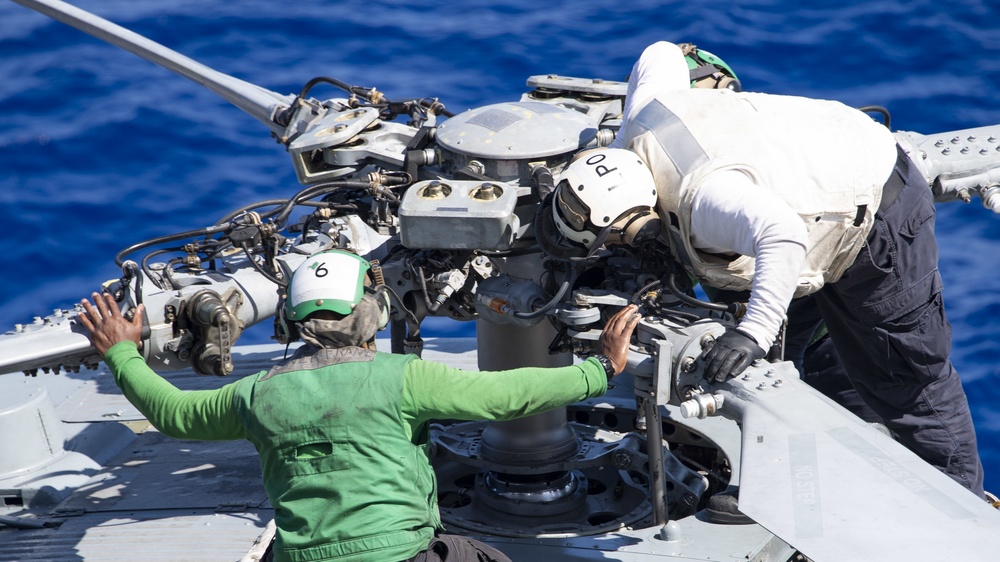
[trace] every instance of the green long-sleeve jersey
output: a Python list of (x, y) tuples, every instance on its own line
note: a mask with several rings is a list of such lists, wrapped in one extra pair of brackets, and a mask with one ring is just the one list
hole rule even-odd
[[(595, 358), (573, 366), (553, 368), (526, 367), (504, 371), (467, 371), (416, 358), (405, 366), (402, 410), (410, 429), (410, 436), (416, 435), (423, 423), (430, 419), (483, 420), (506, 420), (537, 413), (603, 394), (607, 389), (607, 380), (603, 367)], [(132, 342), (121, 342), (109, 349), (104, 358), (126, 398), (163, 434), (176, 438), (206, 440), (234, 440), (248, 437), (233, 407), (233, 398), (239, 385), (253, 383), (268, 371), (261, 372), (213, 390), (181, 391), (149, 368)]]
[(464, 371), (409, 356), (377, 353), (357, 348), (327, 349), (305, 348), (275, 367), (211, 391), (181, 391), (149, 369), (131, 342), (115, 345), (105, 357), (126, 397), (164, 434), (179, 438), (217, 440), (247, 438), (260, 453), (263, 482), (276, 515), (277, 537), (275, 561), (284, 562), (406, 560), (424, 548), (441, 523), (437, 511), (435, 479), (428, 454), (427, 423), (430, 419), (504, 420), (540, 412), (605, 393), (607, 380), (602, 366), (595, 360), (560, 368), (525, 368), (495, 372)]

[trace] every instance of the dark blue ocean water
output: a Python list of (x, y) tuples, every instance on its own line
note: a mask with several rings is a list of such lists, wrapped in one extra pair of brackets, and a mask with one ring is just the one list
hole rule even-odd
[[(774, 0), (734, 0), (701, 2), (502, 1), (407, 2), (215, 0), (79, 0), (75, 3), (223, 72), (282, 93), (296, 93), (309, 78), (323, 75), (385, 91), (390, 98), (437, 97), (455, 111), (518, 98), (529, 75), (546, 73), (622, 80), (645, 45), (660, 39), (692, 42), (724, 58), (739, 73), (744, 89), (834, 99), (856, 106), (878, 104), (891, 110), (893, 128), (928, 133), (1000, 123), (1000, 4), (992, 0), (927, 0), (850, 2)], [(78, 301), (105, 280), (119, 275), (112, 258), (119, 249), (147, 238), (206, 226), (226, 212), (251, 201), (287, 196), (298, 189), (289, 158), (258, 122), (193, 83), (15, 4), (0, 1), (0, 331)], [(947, 308), (954, 330), (954, 360), (965, 383), (977, 425), (989, 489), (1000, 491), (1000, 268), (1000, 219), (975, 202), (939, 204), (938, 229)], [(472, 326), (441, 324), (431, 333), (470, 334)], [(270, 327), (249, 331), (241, 341), (267, 342)]]

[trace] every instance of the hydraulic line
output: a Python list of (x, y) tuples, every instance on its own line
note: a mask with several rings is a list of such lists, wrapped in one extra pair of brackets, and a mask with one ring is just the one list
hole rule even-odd
[(682, 291), (677, 287), (675, 273), (670, 273), (667, 277), (667, 285), (671, 293), (681, 301), (691, 306), (725, 312), (730, 312), (732, 305), (727, 305), (702, 301), (698, 299), (691, 297)]
[(447, 110), (444, 105), (434, 99), (416, 99), (405, 102), (394, 102), (388, 99), (375, 88), (368, 88), (350, 85), (340, 80), (323, 76), (319, 76), (308, 81), (303, 87), (287, 109), (276, 116), (276, 121), (284, 126), (288, 126), (295, 109), (301, 105), (311, 89), (321, 83), (327, 83), (337, 87), (351, 94), (353, 101), (355, 97), (360, 97), (373, 106), (381, 108), (390, 108), (390, 106), (400, 106), (412, 103), (434, 114), (451, 117), (455, 114)]
[[(248, 212), (264, 206), (275, 206), (276, 208), (259, 214), (262, 220), (279, 213), (281, 207), (290, 201), (286, 198), (280, 199), (272, 199), (258, 202), (243, 206), (229, 213), (216, 221), (215, 226), (227, 223), (244, 212)], [(302, 201), (297, 204), (300, 205), (318, 207), (324, 207), (325, 204), (318, 202)]]
[[(647, 303), (656, 311), (656, 315), (671, 319), (679, 324), (685, 324), (689, 325), (703, 318), (696, 314), (667, 307), (656, 306), (655, 303)], [(636, 291), (630, 299), (630, 303), (639, 305), (642, 295), (659, 286), (662, 285), (662, 281), (657, 280), (649, 283)]]
[[(173, 273), (173, 266), (178, 263), (184, 263), (183, 258), (175, 258), (170, 260), (169, 260), (164, 268), (163, 273), (165, 280), (169, 283), (170, 289), (177, 289), (178, 287), (172, 275)], [(160, 288), (165, 290), (168, 288), (162, 287)]]
[(272, 273), (268, 271), (256, 261), (249, 247), (245, 242), (240, 246), (246, 255), (251, 266), (259, 273), (272, 282), (283, 288), (287, 286), (288, 282), (285, 280), (279, 279)]
[(576, 278), (575, 270), (567, 270), (567, 276), (561, 284), (553, 297), (544, 305), (538, 309), (528, 312), (512, 312), (511, 316), (522, 319), (533, 319), (542, 316), (557, 305), (566, 293)]
[(227, 231), (229, 228), (229, 224), (224, 226), (216, 226), (169, 235), (155, 238), (134, 244), (118, 252), (115, 257), (115, 264), (120, 267), (124, 264), (124, 257), (139, 250), (155, 245), (179, 240), (205, 236), (209, 236)]
[(859, 111), (866, 113), (880, 113), (883, 117), (883, 124), (886, 128), (891, 130), (891, 119), (889, 111), (885, 107), (874, 105), (870, 105), (864, 106), (858, 108)]
[(278, 225), (284, 225), (295, 206), (306, 200), (344, 188), (367, 189), (371, 188), (371, 182), (367, 181), (353, 180), (341, 180), (343, 181), (326, 182), (307, 187), (288, 200), (279, 209), (274, 220)]
[(141, 261), (141, 268), (144, 274), (148, 277), (162, 290), (166, 290), (153, 274), (148, 265), (149, 260), (156, 256), (175, 251), (180, 251), (180, 248), (167, 248), (165, 249), (161, 249), (151, 252), (143, 257)]
[(630, 303), (635, 304), (639, 304), (639, 300), (641, 295), (662, 284), (661, 280), (657, 280), (647, 284), (636, 291), (630, 299)]

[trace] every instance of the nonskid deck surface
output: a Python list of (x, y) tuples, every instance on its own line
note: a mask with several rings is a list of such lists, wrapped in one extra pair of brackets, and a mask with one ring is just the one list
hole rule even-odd
[[(29, 530), (0, 525), (0, 548), (3, 560), (22, 561), (123, 560), (234, 560), (247, 550), (272, 517), (261, 482), (256, 452), (248, 442), (198, 442), (169, 439), (150, 427), (141, 414), (126, 401), (103, 363), (98, 370), (24, 377), (8, 374), (0, 382), (5, 392), (24, 392), (26, 387), (45, 386), (65, 429), (67, 456), (80, 453), (99, 461), (102, 468), (82, 471), (89, 480), (56, 505), (34, 509), (27, 521), (51, 526)], [(271, 352), (247, 347), (239, 352), (239, 371), (232, 377), (207, 377), (188, 370), (165, 373), (172, 384), (184, 390), (213, 389), (263, 368), (281, 354), (274, 345)], [(0, 487), (17, 485), (28, 476), (1, 481)], [(3, 513), (11, 517), (19, 515), (15, 505), (7, 505)], [(38, 475), (59, 467), (54, 466), (38, 469)]]

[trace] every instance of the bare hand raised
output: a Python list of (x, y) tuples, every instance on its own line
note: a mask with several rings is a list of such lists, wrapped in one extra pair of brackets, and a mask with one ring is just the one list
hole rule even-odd
[(101, 295), (95, 292), (91, 295), (94, 300), (94, 306), (86, 299), (81, 302), (85, 312), (78, 316), (80, 323), (89, 331), (91, 342), (102, 356), (114, 345), (123, 341), (133, 341), (138, 345), (141, 339), (144, 308), (141, 304), (136, 307), (133, 319), (129, 321), (123, 317), (119, 308), (112, 295), (108, 294)]
[(631, 336), (641, 317), (637, 312), (638, 307), (633, 304), (622, 309), (611, 318), (606, 325), (600, 337), (601, 353), (607, 356), (611, 361), (615, 371), (614, 375), (620, 374), (626, 364)]

